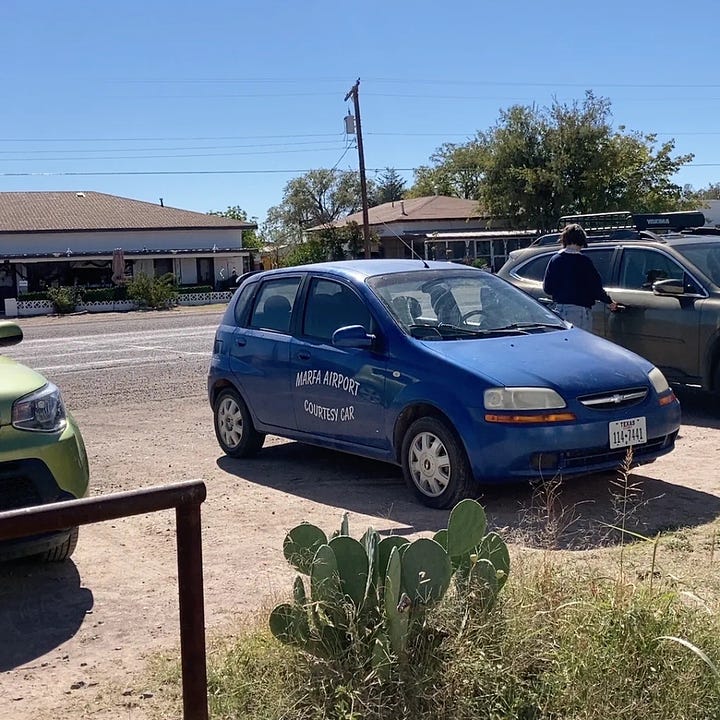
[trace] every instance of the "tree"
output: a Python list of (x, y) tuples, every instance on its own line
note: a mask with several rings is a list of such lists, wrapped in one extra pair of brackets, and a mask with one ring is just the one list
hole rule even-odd
[(691, 161), (692, 155), (673, 156), (675, 144), (672, 140), (657, 146), (657, 135), (627, 132), (624, 126), (612, 129), (610, 101), (587, 92), (583, 101), (563, 104), (556, 101), (548, 108), (514, 106), (501, 112), (496, 124), (463, 145), (445, 144), (431, 157), (434, 165), (416, 170), (415, 184), (408, 195), (443, 194), (479, 200), (485, 213), (508, 219), (512, 227), (546, 230), (554, 228), (562, 215), (616, 211), (655, 212), (691, 207), (693, 196), (671, 180), (683, 165)]
[(395, 169), (387, 167), (378, 177), (375, 184), (375, 191), (369, 205), (374, 206), (403, 199), (405, 189), (405, 181)]
[(286, 183), (282, 202), (268, 210), (269, 229), (276, 236), (283, 236), (286, 242), (299, 243), (303, 241), (303, 233), (307, 228), (331, 223), (341, 217), (358, 211), (362, 205), (359, 175), (355, 172), (324, 169), (315, 169)]
[(432, 166), (421, 166), (415, 172), (415, 181), (411, 189), (404, 196), (410, 198), (440, 195), (469, 199), (479, 199), (483, 180), (485, 160), (485, 147), (475, 139), (463, 145), (448, 143), (442, 145), (431, 157)]
[(705, 188), (701, 188), (700, 190), (693, 192), (693, 196), (698, 202), (714, 200), (720, 200), (720, 183), (711, 183)]
[[(211, 211), (207, 214), (211, 215), (225, 217), (245, 222), (253, 222), (257, 225), (257, 218), (254, 217), (249, 220), (246, 212), (238, 206), (230, 206), (224, 211)], [(242, 239), (243, 247), (250, 249), (261, 249), (262, 243), (255, 230), (246, 229), (242, 233)]]

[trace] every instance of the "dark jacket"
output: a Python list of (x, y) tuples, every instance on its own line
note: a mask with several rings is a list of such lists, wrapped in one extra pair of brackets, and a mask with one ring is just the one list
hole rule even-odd
[(600, 276), (589, 257), (579, 252), (572, 252), (560, 251), (551, 258), (546, 269), (543, 286), (545, 292), (551, 296), (554, 302), (561, 304), (571, 304), (591, 308), (596, 300), (608, 304), (613, 301), (604, 290)]

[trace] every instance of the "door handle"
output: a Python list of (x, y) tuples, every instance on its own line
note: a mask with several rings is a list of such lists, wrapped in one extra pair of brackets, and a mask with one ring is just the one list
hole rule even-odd
[(239, 346), (244, 347), (246, 344), (246, 338), (242, 337), (238, 337), (237, 339), (236, 337), (236, 344)]
[(300, 360), (306, 361), (310, 359), (312, 355), (308, 352), (304, 351), (303, 352), (299, 352), (296, 357)]

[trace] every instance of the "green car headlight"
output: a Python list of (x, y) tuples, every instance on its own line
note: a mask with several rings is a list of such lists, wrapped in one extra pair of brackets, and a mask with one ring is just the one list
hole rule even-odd
[(12, 408), (12, 425), (17, 429), (41, 432), (56, 432), (64, 429), (67, 424), (66, 412), (60, 391), (54, 384), (49, 383), (42, 388), (15, 401)]
[(564, 408), (566, 404), (562, 397), (556, 392), (550, 388), (528, 387), (499, 387), (485, 390), (484, 395), (484, 406), (486, 410), (539, 410)]

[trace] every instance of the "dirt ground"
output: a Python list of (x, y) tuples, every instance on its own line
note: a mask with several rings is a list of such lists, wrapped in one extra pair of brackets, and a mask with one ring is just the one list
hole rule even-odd
[[(211, 414), (200, 384), (184, 397), (81, 407), (75, 414), (84, 431), (94, 477), (94, 495), (191, 479), (205, 480), (209, 497), (202, 507), (206, 626), (209, 638), (229, 631), (259, 609), (290, 593), (293, 574), (282, 557), (282, 542), (288, 529), (305, 519), (331, 531), (339, 526), (343, 510), (349, 510), (351, 532), (358, 537), (370, 524), (382, 533), (423, 534), (445, 526), (448, 514), (420, 507), (409, 495), (397, 468), (270, 437), (256, 460), (233, 460), (222, 456), (214, 437)], [(47, 718), (116, 718), (146, 720), (159, 703), (161, 691), (145, 680), (146, 660), (160, 650), (176, 650), (179, 642), (174, 511), (165, 511), (82, 527), (74, 561), (47, 568), (20, 561), (0, 569), (0, 716), (5, 720), (43, 720)], [(700, 527), (720, 518), (720, 478), (718, 471), (720, 416), (713, 401), (684, 397), (684, 423), (675, 452), (633, 473), (635, 479), (642, 480), (649, 503), (639, 523), (648, 532), (677, 527)], [(563, 489), (562, 503), (579, 509), (579, 526), (587, 528), (612, 513), (607, 476), (576, 481)], [(508, 533), (519, 530), (532, 495), (526, 487), (491, 491), (482, 498), (492, 525)]]

